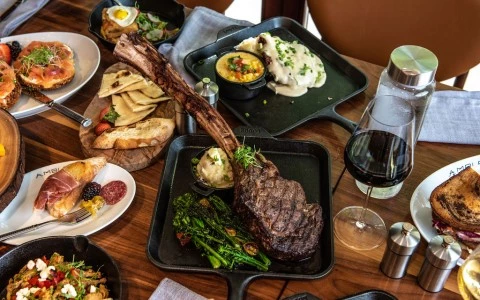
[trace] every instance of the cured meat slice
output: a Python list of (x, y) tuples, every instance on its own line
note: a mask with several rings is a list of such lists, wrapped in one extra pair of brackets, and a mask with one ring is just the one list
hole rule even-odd
[(119, 202), (125, 196), (127, 191), (127, 187), (125, 183), (123, 181), (117, 180), (108, 183), (101, 188), (100, 194), (104, 199), (106, 204), (109, 205), (113, 205)]
[(48, 177), (43, 184), (41, 190), (38, 194), (33, 206), (37, 209), (44, 209), (47, 203), (54, 203), (59, 200), (67, 193), (71, 191), (80, 185), (80, 182), (76, 181), (69, 173), (62, 169)]

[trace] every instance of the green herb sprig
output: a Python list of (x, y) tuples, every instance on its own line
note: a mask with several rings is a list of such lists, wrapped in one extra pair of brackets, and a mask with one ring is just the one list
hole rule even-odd
[(250, 146), (243, 145), (239, 147), (235, 150), (234, 157), (236, 161), (236, 162), (243, 166), (246, 170), (249, 166), (253, 165), (255, 167), (261, 167), (256, 157), (256, 154), (260, 153), (260, 150), (256, 150), (251, 148)]

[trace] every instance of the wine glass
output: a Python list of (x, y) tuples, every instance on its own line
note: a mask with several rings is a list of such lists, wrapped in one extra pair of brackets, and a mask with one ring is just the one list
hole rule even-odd
[(359, 250), (369, 250), (380, 246), (386, 238), (387, 229), (383, 220), (377, 213), (368, 208), (368, 203), (373, 187), (389, 187), (398, 184), (407, 178), (413, 166), (414, 128), (415, 119), (414, 108), (406, 101), (396, 96), (384, 95), (374, 98), (368, 105), (352, 135), (346, 145), (344, 153), (344, 159), (346, 167), (352, 176), (357, 180), (368, 186), (363, 206), (351, 206), (342, 209), (334, 218), (334, 232), (337, 238), (348, 247)]
[(459, 289), (460, 293), (465, 300), (476, 299), (480, 299), (480, 246), (477, 247), (467, 258), (461, 266), (458, 272), (457, 279)]

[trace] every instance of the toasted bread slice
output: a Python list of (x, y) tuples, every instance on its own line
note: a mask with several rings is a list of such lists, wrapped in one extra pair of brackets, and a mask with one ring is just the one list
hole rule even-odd
[(67, 45), (63, 43), (55, 41), (51, 42), (33, 41), (24, 48), (14, 62), (13, 66), (17, 74), (18, 79), (22, 85), (29, 86), (36, 89), (45, 90), (49, 90), (56, 89), (70, 82), (75, 77), (75, 71), (74, 54), (71, 48)]
[(468, 167), (450, 178), (434, 189), (430, 197), (430, 201), (432, 208), (432, 212), (443, 222), (457, 229), (475, 232), (480, 232), (480, 174), (476, 172), (473, 168)]
[(4, 60), (0, 60), (0, 108), (8, 109), (14, 105), (18, 100), (20, 96), (21, 92), (21, 87), (16, 78), (15, 73), (13, 68), (8, 65)]
[(166, 142), (173, 134), (175, 126), (175, 122), (171, 119), (159, 118), (152, 118), (138, 122), (130, 126), (127, 126), (112, 128), (105, 131), (93, 141), (93, 148), (100, 149), (133, 149), (143, 147), (154, 146)]

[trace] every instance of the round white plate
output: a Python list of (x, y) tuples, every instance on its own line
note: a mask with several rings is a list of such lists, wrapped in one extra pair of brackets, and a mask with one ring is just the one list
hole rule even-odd
[[(60, 88), (50, 91), (44, 91), (45, 94), (56, 102), (61, 103), (65, 101), (87, 83), (95, 73), (100, 63), (100, 51), (96, 44), (88, 37), (76, 33), (62, 32), (41, 32), (5, 37), (0, 39), (2, 43), (17, 41), (21, 44), (22, 48), (26, 46), (32, 41), (59, 41), (69, 46), (74, 51), (74, 59), (76, 71), (74, 78), (71, 82)], [(14, 117), (18, 119), (26, 117), (45, 111), (48, 107), (28, 96), (22, 94), (17, 103), (8, 110)]]
[[(122, 180), (127, 186), (127, 192), (124, 198), (119, 202), (113, 205), (106, 205), (95, 215), (78, 224), (73, 224), (59, 225), (59, 223), (50, 224), (39, 229), (5, 241), (5, 243), (16, 245), (39, 238), (49, 236), (66, 235), (64, 236), (88, 235), (98, 231), (113, 222), (125, 212), (132, 202), (136, 191), (136, 185), (134, 180), (130, 173), (124, 169), (116, 165), (108, 163), (97, 175), (94, 180), (103, 186), (107, 183), (114, 180)], [(34, 210), (34, 202), (43, 183), (48, 176), (58, 171), (64, 166), (73, 162), (73, 161), (54, 164), (38, 169), (25, 174), (21, 187), (17, 195), (7, 207), (0, 215), (0, 234), (5, 233), (35, 224), (54, 219), (46, 210)]]
[(472, 157), (460, 160), (444, 167), (435, 172), (422, 181), (418, 187), (415, 190), (411, 198), (410, 207), (410, 211), (415, 224), (423, 238), (428, 242), (435, 236), (437, 235), (436, 229), (432, 225), (432, 221), (431, 208), (429, 200), (432, 191), (439, 185), (452, 176), (469, 166), (473, 168), (478, 172), (480, 172), (480, 154)]

